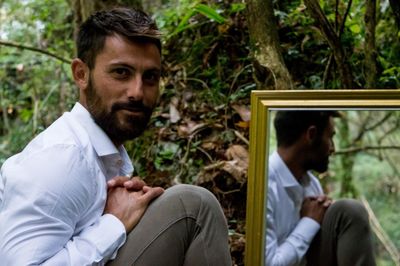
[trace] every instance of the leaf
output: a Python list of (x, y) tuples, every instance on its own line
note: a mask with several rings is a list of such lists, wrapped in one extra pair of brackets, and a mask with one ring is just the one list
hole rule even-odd
[(21, 120), (25, 122), (25, 123), (29, 121), (32, 117), (33, 115), (33, 111), (30, 109), (22, 109), (20, 112), (19, 117), (20, 115)]
[(217, 13), (217, 11), (210, 7), (206, 5), (202, 4), (199, 4), (194, 7), (194, 10), (215, 21), (218, 23), (222, 24), (223, 23), (227, 20), (226, 19)]
[(244, 3), (233, 3), (231, 6), (231, 10), (229, 10), (233, 13), (237, 13), (245, 9), (246, 8), (246, 4)]
[(235, 125), (241, 128), (249, 128), (250, 126), (250, 122), (248, 121), (240, 121), (236, 123), (235, 124)]
[(359, 25), (358, 24), (354, 24), (350, 26), (350, 30), (354, 33), (356, 33), (356, 34), (361, 32), (361, 29)]
[(189, 27), (188, 22), (190, 18), (194, 15), (194, 11), (192, 10), (186, 14), (178, 25), (176, 29), (171, 33), (169, 37), (173, 36), (179, 33)]
[(186, 121), (186, 125), (180, 125), (178, 128), (178, 135), (182, 137), (194, 136), (198, 132), (208, 127), (208, 124), (206, 123), (197, 123), (193, 121)]
[(249, 107), (247, 106), (242, 105), (238, 105), (234, 104), (236, 105), (232, 105), (232, 107), (240, 116), (242, 120), (246, 122), (250, 121), (251, 112)]
[(231, 145), (227, 150), (225, 154), (228, 159), (229, 160), (233, 160), (237, 162), (237, 164), (244, 168), (248, 169), (249, 159), (249, 154), (247, 149), (240, 145)]
[(181, 117), (179, 112), (175, 105), (171, 103), (169, 107), (171, 108), (169, 108), (170, 120), (172, 124), (177, 123), (180, 119), (181, 121)]
[(240, 183), (246, 182), (245, 181), (247, 174), (249, 163), (249, 154), (247, 150), (247, 149), (240, 145), (233, 145), (229, 147), (225, 153), (225, 155), (229, 161), (225, 161), (223, 166), (222, 169), (230, 174)]

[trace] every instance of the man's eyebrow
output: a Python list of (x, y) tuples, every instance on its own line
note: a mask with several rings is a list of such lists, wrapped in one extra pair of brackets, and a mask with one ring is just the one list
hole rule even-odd
[[(112, 63), (107, 67), (110, 68), (121, 67), (125, 67), (131, 69), (133, 69), (134, 71), (135, 67), (134, 66), (129, 64), (120, 62), (115, 62), (117, 63)], [(153, 71), (161, 73), (161, 68), (160, 68), (156, 66), (152, 67), (151, 67), (147, 69), (145, 69), (146, 73), (148, 71)]]
[(111, 63), (108, 67), (108, 68), (119, 67), (124, 67), (132, 69), (133, 69), (135, 68), (131, 65), (124, 63)]

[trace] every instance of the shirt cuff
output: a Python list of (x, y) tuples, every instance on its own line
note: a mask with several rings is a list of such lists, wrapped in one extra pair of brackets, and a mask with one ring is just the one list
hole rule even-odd
[(288, 243), (292, 245), (297, 255), (297, 262), (301, 261), (308, 249), (314, 237), (320, 229), (320, 224), (313, 219), (306, 217), (302, 217), (288, 239)]
[(84, 233), (87, 237), (91, 239), (96, 247), (99, 255), (103, 258), (103, 261), (107, 261), (116, 257), (118, 249), (125, 243), (126, 239), (126, 231), (124, 226), (120, 220), (111, 214), (105, 214), (99, 218), (98, 222), (92, 225), (91, 228)]
[(320, 228), (320, 224), (313, 219), (308, 217), (304, 217), (302, 218), (301, 218), (296, 227), (294, 231), (293, 230), (294, 234), (305, 240), (310, 244), (312, 240), (319, 230)]

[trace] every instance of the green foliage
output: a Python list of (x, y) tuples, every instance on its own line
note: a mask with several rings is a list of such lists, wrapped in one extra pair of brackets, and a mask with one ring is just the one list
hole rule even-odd
[[(328, 76), (324, 77), (331, 52), (329, 47), (314, 23), (302, 1), (278, 1), (275, 5), (275, 14), (278, 20), (279, 28), (279, 35), (286, 64), (298, 88), (310, 89), (319, 88), (340, 88), (337, 71), (338, 66), (332, 65)], [(348, 3), (352, 4), (345, 22), (341, 36), (341, 42), (344, 48), (354, 74), (356, 85), (361, 88), (365, 85), (364, 61), (365, 24), (364, 20), (365, 8), (365, 1), (356, 1), (320, 1), (320, 5), (333, 28), (338, 32), (342, 28), (343, 19)], [(377, 14), (376, 42), (378, 54), (378, 72), (379, 79), (378, 88), (399, 88), (399, 75), (394, 75), (384, 70), (398, 67), (398, 59), (400, 52), (399, 33), (393, 17), (387, 4), (381, 2)], [(338, 9), (336, 13), (336, 3), (338, 3)]]
[[(41, 54), (25, 50), (10, 47), (0, 46), (1, 53), (0, 62), (0, 101), (1, 105), (0, 142), (1, 149), (0, 156), (0, 164), (8, 157), (22, 149), (32, 137), (40, 132), (56, 119), (63, 112), (69, 109), (76, 98), (76, 93), (69, 75), (69, 67), (57, 60)], [(72, 26), (69, 20), (73, 17), (65, 17), (65, 10), (70, 10), (65, 1), (59, 0), (48, 0), (46, 1), (25, 1), (21, 2), (9, 1), (4, 1), (0, 7), (0, 11), (5, 14), (4, 18), (0, 18), (0, 34), (1, 38), (29, 46), (38, 47), (44, 50), (53, 51), (61, 56), (72, 57)]]

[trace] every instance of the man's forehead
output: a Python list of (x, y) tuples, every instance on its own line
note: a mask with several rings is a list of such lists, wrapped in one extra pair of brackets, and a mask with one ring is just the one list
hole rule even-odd
[(329, 122), (327, 127), (327, 131), (328, 129), (330, 133), (331, 132), (335, 133), (335, 122), (334, 117), (330, 116), (329, 118)]
[(101, 57), (101, 60), (106, 60), (108, 65), (129, 65), (133, 63), (138, 63), (140, 62), (144, 64), (151, 65), (149, 68), (160, 68), (161, 62), (161, 56), (156, 45), (150, 42), (143, 43), (139, 42), (134, 42), (126, 38), (119, 35), (111, 35), (106, 37), (104, 46), (102, 50), (98, 53), (96, 57), (97, 62)]

